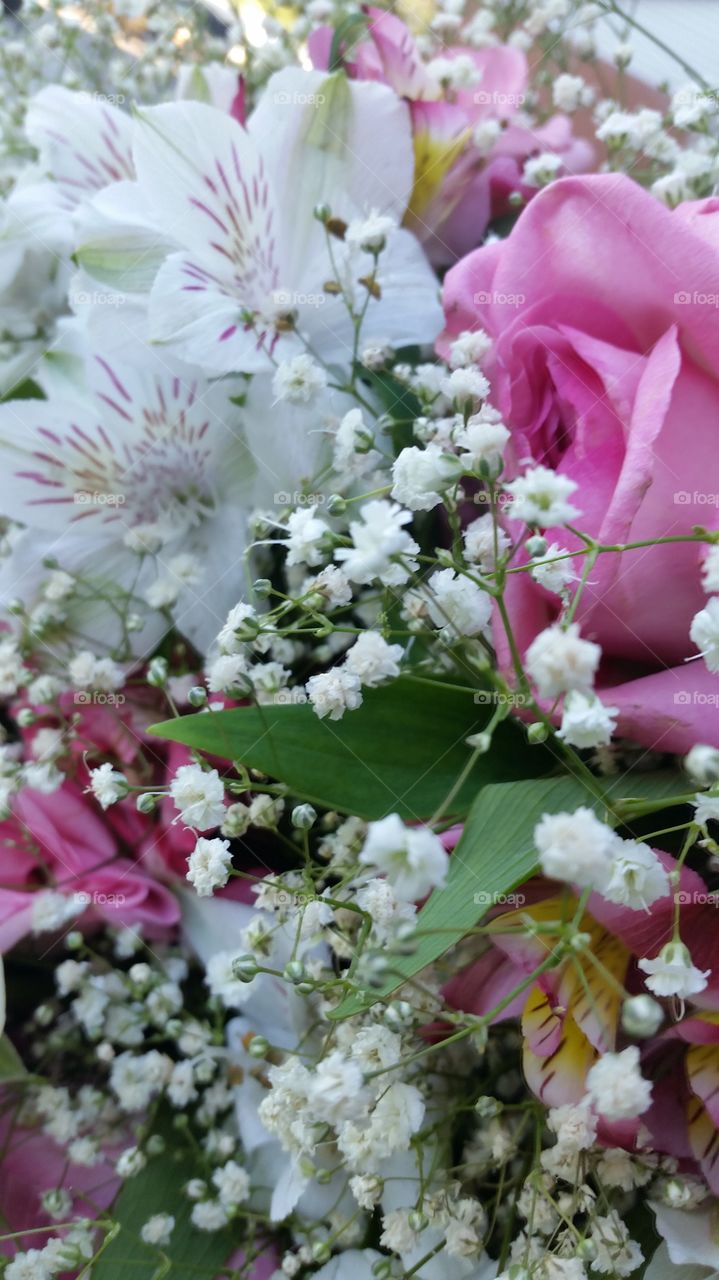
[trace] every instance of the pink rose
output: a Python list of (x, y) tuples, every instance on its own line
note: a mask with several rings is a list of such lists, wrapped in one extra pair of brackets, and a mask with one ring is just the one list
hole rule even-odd
[[(522, 182), (523, 164), (530, 156), (549, 151), (559, 155), (566, 172), (580, 172), (592, 165), (593, 151), (589, 143), (574, 137), (568, 116), (556, 115), (540, 127), (531, 127), (522, 109), (527, 97), (529, 71), (525, 54), (511, 46), (499, 45), (477, 49), (459, 46), (442, 49), (442, 59), (451, 61), (461, 58), (475, 65), (476, 83), (445, 92), (420, 55), (413, 34), (399, 17), (368, 5), (366, 37), (345, 53), (344, 66), (352, 78), (384, 82), (409, 103), (415, 148), (415, 184), (405, 222), (423, 244), (433, 263), (445, 266), (479, 244), (491, 219), (509, 212), (508, 196), (518, 190), (528, 201), (538, 190)], [(320, 27), (311, 34), (308, 44), (314, 67), (328, 69), (334, 34), (331, 27)], [(496, 140), (480, 147), (474, 140), (474, 130), (492, 121), (501, 127)]]
[[(509, 238), (473, 252), (447, 274), (444, 297), (447, 326), (440, 349), (462, 330), (484, 328), (495, 341), (485, 367), (492, 384), (492, 397), (514, 434), (510, 474), (528, 457), (574, 479), (579, 487), (571, 500), (583, 512), (576, 525), (606, 545), (690, 534), (692, 526), (718, 527), (719, 459), (715, 435), (719, 421), (719, 307), (711, 289), (719, 290), (719, 199), (685, 205), (672, 212), (623, 174), (563, 179), (542, 192), (523, 213)], [(620, 708), (619, 733), (657, 750), (683, 752), (700, 740), (719, 746), (719, 679), (709, 673), (688, 636), (693, 615), (707, 603), (701, 584), (702, 545), (690, 541), (598, 557), (576, 616), (584, 635), (600, 643), (604, 654), (598, 686), (606, 701)], [(522, 573), (509, 576), (508, 604), (520, 651), (559, 614), (559, 601)], [(548, 531), (548, 539), (574, 550), (581, 544), (563, 529)], [(506, 643), (498, 633), (501, 656), (506, 659)]]

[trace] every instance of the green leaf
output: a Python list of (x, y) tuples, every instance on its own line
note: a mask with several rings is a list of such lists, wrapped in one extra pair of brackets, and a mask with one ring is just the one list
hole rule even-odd
[(0, 398), (0, 403), (3, 403), (14, 400), (27, 399), (44, 399), (45, 395), (41, 387), (32, 378), (26, 378), (13, 386), (4, 394)]
[[(310, 705), (268, 705), (181, 717), (153, 727), (151, 732), (216, 756), (239, 761), (286, 783), (293, 795), (323, 807), (374, 820), (394, 811), (408, 821), (431, 818), (453, 788), (471, 756), (464, 739), (486, 726), (492, 707), (476, 700), (472, 691), (405, 676), (385, 687), (366, 691), (363, 705), (336, 722), (319, 719)], [(495, 732), (490, 752), (478, 759), (450, 803), (448, 815), (464, 817), (480, 788), (489, 782), (548, 773), (555, 763), (554, 757), (542, 747), (529, 747), (519, 725), (506, 720)]]
[(20, 1079), (26, 1075), (26, 1070), (18, 1052), (7, 1035), (1, 1035), (0, 1040), (0, 1081), (6, 1082)]
[(338, 25), (334, 32), (331, 47), (328, 68), (330, 72), (342, 69), (346, 54), (361, 40), (366, 37), (367, 29), (367, 19), (365, 15), (360, 13), (353, 13), (345, 17)]
[(534, 780), (486, 785), (477, 797), (469, 813), (460, 840), (451, 857), (446, 886), (434, 892), (418, 915), (417, 929), (418, 946), (411, 956), (397, 957), (386, 984), (378, 990), (348, 997), (331, 1016), (342, 1019), (391, 994), (396, 988), (428, 966), (463, 938), (497, 901), (531, 877), (539, 869), (533, 839), (534, 828), (544, 813), (572, 811), (581, 805), (593, 808), (602, 816), (612, 817), (612, 810), (623, 789), (644, 797), (672, 795), (676, 789), (677, 775), (669, 772), (596, 780), (598, 788), (603, 788), (606, 804), (580, 778), (568, 775)]
[(423, 413), (421, 401), (405, 384), (389, 372), (369, 370), (359, 364), (355, 370), (364, 383), (371, 387), (385, 412), (394, 424), (391, 431), (393, 445), (396, 451), (413, 443), (414, 439), (412, 423)]
[[(190, 1223), (190, 1202), (182, 1190), (190, 1179), (205, 1174), (195, 1156), (172, 1126), (169, 1116), (163, 1115), (155, 1131), (163, 1137), (166, 1145), (163, 1154), (149, 1158), (144, 1169), (124, 1184), (110, 1212), (120, 1229), (92, 1268), (92, 1280), (158, 1280), (163, 1275), (214, 1280), (237, 1243), (230, 1230), (213, 1233), (200, 1231)], [(139, 1234), (151, 1215), (168, 1212), (176, 1219), (169, 1245), (161, 1249), (143, 1244)]]

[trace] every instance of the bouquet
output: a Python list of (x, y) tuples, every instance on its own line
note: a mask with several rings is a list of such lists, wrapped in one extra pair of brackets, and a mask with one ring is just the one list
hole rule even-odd
[(632, 75), (633, 38), (653, 36), (614, 0), (445, 0), (380, 7), (343, 0), (205, 10), (159, 0), (29, 1), (2, 16), (0, 452), (0, 946), (6, 963), (0, 1048), (1, 1279), (194, 1280), (704, 1280), (719, 1270), (719, 524), (718, 410), (719, 96), (677, 52), (672, 82), (658, 93)]

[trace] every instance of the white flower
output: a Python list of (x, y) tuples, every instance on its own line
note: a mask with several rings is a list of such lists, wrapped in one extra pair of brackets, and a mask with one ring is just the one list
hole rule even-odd
[(566, 549), (553, 542), (540, 557), (533, 558), (530, 574), (533, 580), (546, 590), (558, 595), (563, 594), (576, 577), (573, 567), (573, 560), (566, 555)]
[(126, 796), (128, 792), (128, 785), (124, 775), (113, 769), (111, 763), (107, 762), (95, 769), (90, 771), (90, 786), (86, 791), (91, 791), (104, 810)]
[(359, 476), (377, 465), (381, 456), (372, 448), (373, 440), (372, 432), (365, 423), (361, 409), (355, 408), (348, 411), (341, 420), (335, 433), (333, 459), (335, 471)]
[(37, 934), (58, 930), (81, 913), (88, 904), (84, 895), (68, 895), (52, 890), (42, 890), (32, 895), (31, 925), (33, 933)]
[(350, 1189), (354, 1198), (359, 1206), (367, 1211), (372, 1212), (382, 1193), (383, 1185), (380, 1179), (372, 1175), (356, 1175), (349, 1180)]
[(442, 493), (458, 478), (459, 470), (457, 459), (447, 454), (436, 444), (430, 443), (423, 449), (413, 446), (403, 449), (393, 464), (392, 470), (393, 478), (392, 497), (414, 511), (428, 511), (442, 501)]
[(647, 910), (655, 902), (669, 893), (669, 879), (667, 873), (658, 857), (648, 845), (628, 840), (618, 841), (607, 879), (596, 886), (605, 900), (637, 910)]
[(359, 678), (350, 671), (340, 667), (334, 667), (330, 671), (310, 677), (306, 685), (307, 695), (318, 717), (323, 718), (327, 716), (332, 720), (339, 720), (347, 710), (356, 710), (362, 703), (361, 684)]
[(361, 1113), (367, 1107), (363, 1085), (363, 1073), (359, 1064), (346, 1056), (339, 1050), (334, 1050), (321, 1059), (313, 1069), (308, 1101), (318, 1120), (326, 1120), (331, 1124), (350, 1119)]
[(17, 1252), (7, 1266), (4, 1272), (4, 1280), (51, 1280), (52, 1272), (43, 1256), (43, 1250), (31, 1249), (24, 1252)]
[(48, 795), (54, 793), (64, 782), (64, 776), (52, 762), (42, 763), (27, 762), (22, 768), (21, 774), (23, 785), (30, 789), (35, 790)]
[(479, 364), (492, 347), (492, 340), (483, 329), (473, 331), (465, 330), (455, 339), (451, 343), (449, 349), (449, 363), (452, 370), (472, 365)]
[(547, 1117), (547, 1125), (557, 1136), (557, 1146), (561, 1151), (573, 1154), (591, 1147), (595, 1141), (597, 1128), (597, 1121), (588, 1100), (584, 1099), (579, 1104), (566, 1104), (549, 1110)]
[(58, 991), (61, 995), (67, 995), (80, 989), (83, 984), (85, 976), (89, 968), (88, 962), (80, 962), (69, 959), (57, 966), (55, 973), (55, 980)]
[(490, 597), (467, 577), (456, 574), (451, 568), (433, 572), (428, 584), (427, 606), (432, 622), (448, 640), (474, 636), (486, 630), (490, 622), (492, 609)]
[(509, 513), (512, 517), (531, 525), (547, 528), (566, 524), (581, 513), (567, 500), (578, 487), (576, 482), (543, 466), (537, 466), (504, 486), (513, 499)]
[(224, 785), (216, 769), (204, 770), (198, 765), (188, 764), (179, 767), (170, 785), (170, 794), (183, 821), (188, 826), (203, 830), (217, 826), (222, 822), (225, 810), (224, 801)]
[(231, 692), (244, 684), (249, 671), (247, 659), (243, 653), (220, 653), (209, 665), (207, 669), (207, 686), (210, 692)]
[(188, 860), (187, 879), (193, 886), (198, 896), (211, 896), (215, 890), (227, 884), (231, 868), (232, 858), (228, 841), (217, 838), (208, 839), (201, 836)]
[(639, 1186), (645, 1185), (652, 1177), (653, 1170), (649, 1167), (642, 1167), (633, 1157), (631, 1153), (620, 1148), (609, 1148), (603, 1152), (597, 1167), (598, 1175), (602, 1185), (606, 1187), (616, 1188), (628, 1192)]
[(590, 1069), (586, 1080), (587, 1094), (599, 1115), (609, 1120), (618, 1120), (634, 1118), (644, 1113), (651, 1104), (652, 1084), (641, 1076), (639, 1048), (633, 1045), (618, 1053), (605, 1053)]
[(695, 810), (695, 822), (705, 828), (709, 821), (719, 821), (719, 794), (701, 793), (696, 795), (693, 803)]
[(229, 1211), (219, 1200), (205, 1200), (197, 1203), (193, 1206), (190, 1216), (192, 1224), (202, 1231), (212, 1232), (222, 1230), (227, 1224), (229, 1220)]
[(573, 690), (565, 696), (561, 727), (557, 735), (570, 745), (583, 749), (609, 744), (616, 726), (616, 719), (619, 713), (618, 708), (607, 706), (595, 695)]
[(243, 652), (243, 646), (247, 639), (254, 635), (257, 627), (255, 610), (252, 606), (239, 602), (229, 612), (225, 622), (217, 637), (217, 644), (222, 654), (235, 654)]
[(157, 1095), (168, 1080), (172, 1069), (172, 1061), (166, 1056), (155, 1049), (143, 1054), (128, 1051), (121, 1054), (113, 1061), (110, 1073), (110, 1084), (122, 1109), (129, 1112), (144, 1111), (153, 1097)]
[(345, 242), (366, 252), (379, 253), (385, 246), (386, 240), (397, 228), (397, 222), (392, 218), (373, 210), (367, 218), (353, 220), (348, 224), (345, 234)]
[(212, 955), (207, 963), (205, 980), (213, 997), (219, 998), (227, 1008), (239, 1008), (247, 997), (249, 986), (235, 977), (233, 970), (233, 963), (238, 957), (238, 951), (221, 950)]
[[(362, 323), (363, 341), (433, 342), (442, 324), (435, 277), (416, 239), (400, 226), (411, 195), (414, 168), (411, 123), (405, 103), (386, 85), (356, 81), (336, 82), (326, 72), (286, 66), (270, 79), (243, 127), (227, 112), (199, 102), (182, 101), (137, 111), (134, 124), (134, 154), (139, 190), (105, 194), (103, 243), (131, 288), (137, 275), (137, 249), (128, 231), (125, 201), (133, 202), (145, 236), (152, 231), (153, 251), (167, 255), (153, 278), (148, 306), (150, 337), (181, 359), (217, 373), (253, 372), (301, 351), (299, 335), (329, 363), (340, 363), (352, 348), (355, 327), (344, 298), (358, 314), (368, 297), (359, 281), (356, 241), (377, 247), (392, 229), (382, 261), (381, 298), (373, 298)], [(315, 207), (330, 200), (333, 214), (351, 227), (349, 243), (333, 243), (336, 274), (329, 259), (325, 227), (314, 215)], [(280, 40), (270, 39), (255, 60), (269, 70), (276, 55), (286, 56)], [(91, 233), (78, 250), (78, 260), (91, 274), (97, 254)], [(287, 102), (310, 103), (311, 128), (300, 127)], [(282, 199), (289, 173), (297, 175), (294, 201)], [(328, 292), (324, 285), (337, 274), (345, 297)], [(135, 287), (146, 288), (147, 271)]]
[(696, 783), (700, 785), (709, 785), (719, 780), (719, 751), (715, 747), (704, 744), (696, 744), (688, 753), (684, 760), (684, 767)]
[(402, 1040), (399, 1034), (380, 1024), (366, 1026), (353, 1033), (350, 1044), (351, 1059), (359, 1064), (363, 1072), (367, 1073), (395, 1066), (400, 1062), (402, 1049)]
[(496, 567), (495, 556), (502, 557), (511, 545), (510, 540), (502, 528), (497, 525), (493, 516), (488, 513), (472, 521), (466, 528), (463, 535), (465, 556), (468, 561), (477, 563), (486, 571), (491, 571)]
[(425, 897), (431, 890), (444, 882), (448, 866), (448, 855), (439, 838), (427, 827), (407, 828), (396, 813), (370, 824), (366, 840), (359, 857), (361, 864), (386, 875), (398, 898), (413, 902)]
[(92, 652), (84, 650), (71, 659), (68, 669), (68, 674), (73, 687), (80, 690), (112, 691), (121, 687), (124, 682), (124, 674), (121, 668), (109, 658), (97, 658)]
[[(368, 584), (379, 578), (385, 586), (399, 586), (406, 582), (409, 575), (418, 565), (414, 558), (420, 548), (403, 526), (411, 521), (411, 514), (396, 504), (383, 500), (374, 500), (365, 504), (360, 511), (360, 521), (352, 521), (348, 529), (354, 545), (350, 548), (340, 548), (335, 553), (335, 560), (342, 563), (345, 574), (351, 581), (361, 584)], [(400, 563), (397, 558), (402, 557), (404, 562)]]
[(170, 1080), (167, 1087), (167, 1095), (174, 1108), (183, 1109), (198, 1097), (198, 1092), (195, 1083), (195, 1077), (192, 1062), (186, 1059), (174, 1064)]
[(549, 878), (592, 888), (606, 880), (619, 840), (613, 831), (598, 819), (590, 809), (582, 806), (572, 813), (544, 814), (534, 831), (534, 842), (540, 856), (540, 864), (545, 875)]
[(510, 437), (509, 431), (501, 421), (490, 421), (486, 415), (476, 415), (469, 418), (465, 427), (456, 434), (455, 441), (461, 452), (461, 461), (468, 470), (478, 471), (487, 467), (493, 476), (499, 475), (504, 451)]
[(485, 156), (489, 155), (499, 137), (502, 132), (502, 124), (497, 120), (480, 120), (472, 134), (472, 140), (481, 156)]
[(323, 548), (330, 533), (329, 527), (325, 521), (316, 516), (317, 505), (303, 507), (291, 513), (287, 521), (288, 538), (284, 541), (288, 549), (286, 565), (306, 564), (312, 567), (320, 564), (325, 557)]
[(572, 623), (565, 629), (557, 623), (539, 633), (533, 641), (526, 653), (526, 668), (537, 687), (540, 697), (555, 698), (560, 694), (575, 690), (590, 692), (601, 655), (600, 645), (581, 639), (578, 624)]
[(366, 631), (361, 634), (347, 653), (344, 664), (345, 669), (355, 676), (367, 687), (374, 687), (386, 680), (396, 678), (400, 673), (399, 664), (403, 656), (402, 646), (398, 644), (389, 645), (376, 631)]
[(708, 117), (716, 113), (717, 105), (712, 94), (691, 83), (685, 85), (673, 94), (670, 106), (670, 110), (675, 126), (680, 129), (689, 128), (701, 124), (706, 121)]
[(590, 105), (594, 96), (593, 91), (582, 77), (565, 73), (558, 76), (552, 85), (552, 93), (554, 105), (562, 112), (572, 113), (580, 107)]
[(25, 681), (28, 674), (23, 665), (21, 656), (12, 640), (6, 638), (0, 640), (0, 696), (7, 697), (13, 696)]
[(286, 401), (292, 404), (309, 404), (327, 387), (327, 374), (308, 354), (300, 354), (279, 365), (273, 377), (272, 388), (276, 399)]
[(247, 1171), (233, 1160), (229, 1160), (225, 1165), (215, 1170), (212, 1176), (212, 1181), (218, 1192), (220, 1202), (227, 1207), (233, 1207), (243, 1202), (248, 1198), (250, 1191), (250, 1179)]
[(592, 1220), (589, 1238), (595, 1251), (591, 1265), (592, 1271), (615, 1277), (627, 1277), (636, 1272), (643, 1260), (643, 1253), (638, 1244), (629, 1238), (628, 1229), (616, 1211), (611, 1211), (608, 1215), (596, 1217)]
[(654, 959), (643, 958), (638, 961), (639, 968), (648, 976), (646, 986), (658, 997), (677, 996), (681, 998), (687, 998), (699, 993), (706, 988), (711, 971), (701, 971), (693, 965), (688, 948), (678, 939), (666, 944)]
[(171, 1234), (175, 1225), (175, 1219), (172, 1215), (165, 1213), (159, 1213), (151, 1216), (145, 1223), (141, 1229), (140, 1235), (144, 1243), (148, 1245), (161, 1247), (169, 1244)]
[(719, 596), (712, 596), (706, 606), (694, 616), (690, 629), (690, 638), (699, 650), (709, 670), (714, 673), (719, 673)]
[(398, 919), (412, 919), (416, 910), (411, 903), (399, 902), (391, 885), (384, 879), (374, 878), (359, 888), (356, 894), (356, 901), (361, 910), (369, 914), (372, 920), (374, 936), (381, 942), (389, 937), (393, 927)]
[(556, 178), (563, 164), (562, 157), (552, 152), (544, 152), (539, 155), (531, 157), (525, 161), (522, 178), (526, 184), (534, 186), (545, 186)]
[(338, 608), (350, 603), (352, 599), (352, 588), (346, 575), (339, 569), (332, 564), (322, 569), (316, 576), (305, 581), (302, 588), (303, 595), (309, 592), (319, 592), (325, 597), (327, 604), (330, 608)]
[(416, 1087), (402, 1082), (394, 1082), (380, 1097), (368, 1122), (347, 1121), (340, 1126), (337, 1139), (338, 1148), (345, 1157), (349, 1168), (361, 1172), (377, 1172), (383, 1161), (394, 1154), (408, 1149), (412, 1137), (421, 1127), (425, 1112), (425, 1103), (421, 1093)]
[(440, 385), (442, 393), (450, 400), (461, 406), (465, 406), (469, 403), (486, 399), (489, 393), (490, 387), (486, 376), (477, 369), (469, 368), (458, 368), (442, 379)]
[(384, 1213), (382, 1221), (382, 1232), (380, 1238), (380, 1244), (387, 1249), (397, 1254), (409, 1253), (417, 1247), (419, 1238), (417, 1231), (412, 1229), (409, 1224), (409, 1209), (399, 1209)]

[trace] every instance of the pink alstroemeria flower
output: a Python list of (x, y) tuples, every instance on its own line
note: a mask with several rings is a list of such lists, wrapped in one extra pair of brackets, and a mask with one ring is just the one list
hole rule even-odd
[[(480, 244), (490, 220), (509, 212), (508, 196), (517, 191), (528, 201), (538, 189), (522, 180), (524, 162), (535, 153), (552, 152), (560, 156), (564, 173), (581, 172), (591, 167), (593, 152), (589, 144), (573, 135), (569, 117), (557, 114), (542, 126), (531, 128), (522, 108), (527, 98), (529, 71), (525, 54), (511, 46), (496, 45), (478, 49), (456, 46), (443, 50), (442, 62), (468, 58), (474, 65), (477, 81), (470, 87), (447, 91), (422, 59), (411, 31), (398, 16), (366, 5), (367, 35), (345, 55), (346, 70), (356, 79), (384, 82), (410, 104), (415, 155), (414, 185), (405, 224), (413, 230), (436, 265), (446, 266)], [(334, 33), (331, 27), (320, 27), (311, 34), (308, 44), (315, 67), (328, 68)], [(496, 139), (485, 146), (477, 145), (477, 129), (490, 121), (502, 127)]]

